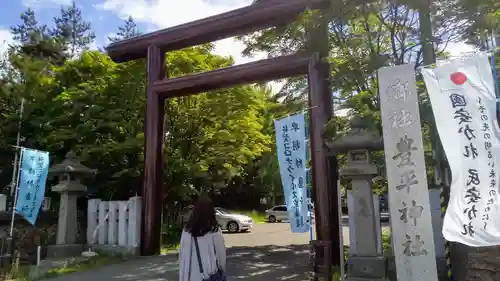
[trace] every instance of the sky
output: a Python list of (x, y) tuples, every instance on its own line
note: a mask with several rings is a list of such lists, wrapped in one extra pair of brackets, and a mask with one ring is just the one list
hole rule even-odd
[[(90, 21), (96, 36), (96, 40), (90, 48), (94, 49), (106, 46), (109, 42), (107, 37), (114, 34), (128, 16), (132, 16), (142, 32), (149, 32), (177, 25), (217, 14), (242, 7), (250, 4), (253, 0), (76, 0), (76, 5), (82, 10), (85, 20)], [(39, 22), (52, 26), (52, 19), (59, 14), (59, 10), (62, 5), (70, 5), (73, 0), (0, 0), (1, 7), (0, 12), (0, 52), (13, 42), (10, 27), (20, 23), (20, 14), (28, 8), (33, 9)], [(248, 58), (241, 55), (244, 45), (236, 40), (230, 38), (216, 42), (215, 52), (220, 55), (227, 56), (231, 55), (235, 59), (236, 65), (265, 58), (265, 53), (255, 54), (253, 58)], [(454, 56), (462, 52), (470, 51), (470, 47), (464, 44), (450, 44), (449, 49)], [(279, 88), (279, 84), (274, 83), (273, 88)]]
[[(149, 32), (177, 25), (242, 7), (250, 4), (253, 0), (77, 0), (76, 4), (82, 10), (85, 20), (90, 21), (96, 36), (96, 42), (90, 47), (94, 48), (106, 46), (109, 42), (107, 38), (117, 31), (118, 27), (122, 25), (129, 15), (133, 17), (139, 28), (142, 32)], [(61, 5), (70, 5), (72, 0), (0, 0), (1, 7), (0, 14), (0, 51), (13, 41), (9, 29), (13, 26), (20, 23), (19, 15), (29, 7), (34, 10), (39, 22), (51, 25), (53, 17), (58, 16)], [(264, 58), (266, 54), (258, 54), (251, 58), (245, 58), (240, 55), (245, 45), (233, 39), (227, 39), (216, 42), (216, 53), (225, 56), (232, 55), (238, 65), (239, 64)]]

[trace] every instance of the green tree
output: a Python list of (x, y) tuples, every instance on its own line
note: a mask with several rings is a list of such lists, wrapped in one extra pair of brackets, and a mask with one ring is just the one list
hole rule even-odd
[(89, 45), (95, 40), (95, 34), (92, 30), (90, 22), (83, 19), (82, 13), (81, 9), (77, 7), (75, 1), (73, 1), (71, 6), (65, 7), (61, 7), (59, 16), (54, 18), (55, 28), (51, 29), (51, 34), (59, 40), (63, 44), (66, 46), (68, 52), (73, 56), (79, 51), (88, 49)]
[(11, 31), (13, 35), (13, 39), (18, 41), (22, 43), (27, 43), (31, 41), (33, 34), (41, 34), (45, 33), (46, 29), (46, 25), (40, 25), (36, 19), (35, 13), (30, 7), (26, 11), (22, 12), (20, 16), (22, 23), (15, 26), (11, 27)]
[[(98, 52), (86, 52), (60, 66), (49, 65), (50, 72), (35, 76), (39, 61), (31, 60), (30, 68), (24, 68), (27, 84), (16, 84), (16, 79), (9, 80), (17, 87), (12, 91), (21, 94), (27, 100), (21, 133), (33, 147), (50, 151), (56, 161), (60, 161), (70, 149), (80, 154), (85, 164), (100, 171), (90, 185), (97, 187), (103, 198), (125, 198), (134, 194), (140, 187), (142, 174), (144, 137), (143, 132), (145, 77), (145, 66), (143, 61), (120, 64), (113, 63), (108, 56)], [(170, 200), (183, 200), (192, 192), (190, 187), (219, 191), (225, 188), (231, 179), (242, 175), (246, 165), (269, 149), (270, 137), (262, 132), (263, 122), (262, 113), (266, 107), (266, 96), (257, 89), (247, 86), (169, 100), (166, 106), (165, 135), (165, 184)], [(169, 53), (168, 58), (170, 74), (174, 76), (213, 69), (231, 64), (232, 60), (211, 54), (211, 50), (207, 45)], [(2, 132), (11, 144), (15, 138), (16, 129), (14, 124)], [(14, 108), (6, 119), (6, 123), (15, 124), (16, 116)]]
[(111, 42), (115, 42), (135, 37), (142, 34), (138, 29), (136, 24), (131, 16), (130, 15), (126, 21), (125, 19), (124, 25), (118, 28), (118, 32), (117, 32), (116, 36), (109, 36), (108, 38)]
[[(96, 190), (100, 197), (106, 199), (124, 199), (136, 193), (140, 188), (143, 170), (145, 88), (146, 68), (144, 59), (116, 65), (107, 55), (100, 52), (83, 51), (60, 63), (45, 56), (32, 56), (19, 51), (25, 44), (14, 47), (6, 58), (3, 71), (0, 75), (0, 104), (2, 108), (0, 122), (0, 185), (5, 186), (10, 180), (11, 164), (17, 131), (18, 111), (21, 98), (26, 100), (21, 130), (24, 146), (50, 151), (53, 162), (61, 161), (69, 150), (75, 151), (85, 165), (99, 170), (98, 175), (87, 183), (90, 189)], [(223, 193), (234, 187), (233, 182), (244, 181), (260, 190), (259, 184), (267, 181), (264, 176), (258, 180), (253, 178), (264, 171), (272, 177), (276, 175), (272, 168), (266, 169), (267, 164), (276, 165), (275, 157), (270, 156), (274, 148), (272, 119), (280, 113), (281, 107), (265, 88), (250, 86), (242, 86), (193, 96), (169, 99), (165, 107), (165, 158), (164, 182), (167, 193), (166, 204), (188, 200), (193, 193), (193, 189), (202, 189)], [(214, 44), (205, 44), (199, 46), (168, 53), (166, 68), (170, 77), (211, 70), (233, 64), (234, 60), (212, 54)]]
[(23, 55), (31, 57), (50, 60), (55, 63), (61, 64), (66, 59), (62, 45), (55, 40), (48, 34), (46, 25), (40, 25), (36, 19), (35, 12), (29, 9), (19, 15), (22, 21), (21, 24), (11, 27), (11, 31), (14, 35), (14, 39), (18, 41), (19, 45), (14, 46), (15, 50), (11, 50), (10, 54)]
[(249, 163), (245, 169), (244, 174), (240, 181), (236, 181), (231, 186), (227, 193), (231, 192), (236, 195), (231, 196), (231, 201), (237, 204), (242, 208), (244, 206), (251, 208), (260, 205), (260, 199), (264, 198), (268, 199), (268, 203), (273, 205), (283, 203), (283, 191), (276, 151), (275, 136), (274, 120), (284, 117), (289, 111), (290, 105), (283, 105), (279, 103), (273, 95), (272, 90), (266, 87), (262, 87), (261, 89), (267, 97), (267, 105), (265, 110), (262, 115), (264, 119), (263, 130), (264, 134), (271, 137), (271, 142), (267, 151), (253, 161)]
[(468, 42), (484, 49), (488, 43), (491, 45), (491, 38), (487, 38), (492, 34), (493, 31), (497, 31), (497, 35), (500, 27), (500, 2), (493, 0), (460, 0), (458, 3), (460, 14), (460, 18), (466, 22), (468, 26), (461, 33)]
[[(329, 60), (331, 67), (331, 82), (335, 109), (348, 108), (350, 116), (356, 115), (370, 120), (369, 129), (381, 131), (380, 112), (376, 71), (379, 67), (408, 63), (414, 63), (418, 68), (422, 63), (422, 58), (417, 6), (411, 1), (369, 1), (362, 4), (358, 2), (331, 3), (331, 8), (322, 12), (329, 21)], [(319, 19), (318, 10), (305, 13), (294, 22), (285, 26), (278, 26), (239, 38), (246, 44), (245, 55), (264, 50), (272, 55), (281, 55), (307, 51), (306, 39), (309, 27), (315, 25)], [(446, 56), (446, 45), (460, 37), (459, 29), (464, 25), (457, 16), (450, 16), (452, 6), (449, 2), (433, 5), (433, 13), (435, 50), (438, 56)], [(306, 81), (302, 76), (288, 80), (280, 95), (285, 103), (301, 101), (306, 104)], [(326, 135), (333, 136), (333, 130), (340, 134), (348, 131), (348, 124), (343, 117), (336, 117), (331, 120), (327, 127), (329, 131)], [(380, 165), (381, 172), (385, 171), (382, 154), (375, 158)], [(422, 114), (425, 128), (431, 116)], [(429, 150), (427, 155), (429, 160), (431, 155)], [(343, 165), (342, 157), (339, 164)], [(423, 137), (428, 141), (428, 135)]]
[[(246, 86), (176, 99), (170, 99), (166, 107), (166, 124), (167, 140), (166, 145), (167, 167), (177, 167), (177, 169), (169, 169), (166, 178), (169, 186), (174, 186), (200, 188), (217, 191), (226, 186), (233, 177), (240, 176), (248, 162), (268, 149), (269, 137), (261, 132), (263, 120), (260, 113), (266, 108), (266, 96), (258, 89)], [(232, 61), (210, 54), (211, 46), (203, 46), (199, 48), (189, 49), (182, 52), (171, 52), (168, 57), (170, 75), (177, 76), (183, 73), (200, 72), (206, 67), (217, 68), (228, 66)]]

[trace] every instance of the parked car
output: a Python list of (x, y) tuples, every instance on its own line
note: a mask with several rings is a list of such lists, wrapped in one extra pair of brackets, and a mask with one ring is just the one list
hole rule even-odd
[[(288, 216), (287, 207), (286, 205), (277, 205), (265, 211), (267, 216), (268, 222), (272, 223), (286, 221), (284, 220), (288, 220)], [(314, 207), (311, 203), (309, 204), (308, 205), (308, 217), (307, 221), (308, 223), (311, 216), (314, 221)]]
[[(228, 210), (218, 207), (215, 208), (216, 215), (216, 219), (220, 226), (222, 230), (226, 230), (231, 233), (242, 232), (250, 231), (253, 226), (253, 222), (251, 218), (245, 215), (238, 214)], [(191, 205), (184, 208), (181, 212), (179, 216), (178, 223), (184, 225), (189, 219), (193, 206)]]

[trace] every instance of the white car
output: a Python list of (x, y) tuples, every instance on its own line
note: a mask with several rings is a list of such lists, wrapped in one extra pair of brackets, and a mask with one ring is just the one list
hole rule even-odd
[[(216, 215), (216, 219), (220, 226), (222, 230), (226, 230), (231, 233), (242, 232), (250, 231), (253, 226), (253, 222), (251, 218), (247, 216), (235, 213), (222, 208), (216, 207), (215, 209)], [(191, 214), (193, 208), (192, 204), (182, 210), (179, 218), (179, 222), (182, 226), (187, 222)]]
[[(277, 205), (265, 211), (267, 216), (268, 222), (273, 223), (277, 222), (286, 221), (288, 220), (288, 216), (287, 207), (286, 205)], [(310, 213), (313, 209), (313, 205), (309, 204), (308, 218), (307, 220), (309, 223), (309, 219), (312, 215), (312, 219), (314, 220), (314, 212)]]

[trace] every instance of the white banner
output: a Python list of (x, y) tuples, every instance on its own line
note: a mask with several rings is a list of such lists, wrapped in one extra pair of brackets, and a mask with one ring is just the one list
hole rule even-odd
[(280, 172), (291, 229), (292, 233), (302, 233), (309, 231), (308, 216), (308, 209), (306, 177), (306, 144), (305, 123), (304, 112), (275, 121), (276, 141)]
[(446, 240), (477, 247), (486, 246), (500, 245), (500, 209), (497, 202), (499, 198), (498, 191), (500, 160), (500, 131), (496, 116), (496, 99), (492, 72), (487, 56), (482, 55), (461, 60), (457, 60), (433, 69), (423, 69), (422, 73), (430, 98), (439, 135), (451, 169), (452, 175), (450, 199), (443, 225), (443, 234)]

